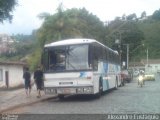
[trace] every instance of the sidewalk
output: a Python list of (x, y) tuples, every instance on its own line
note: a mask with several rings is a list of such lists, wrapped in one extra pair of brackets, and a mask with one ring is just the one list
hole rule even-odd
[(0, 90), (0, 114), (8, 110), (14, 109), (14, 108), (18, 107), (32, 104), (42, 101), (56, 97), (57, 96), (51, 95), (47, 96), (47, 94), (46, 96), (42, 90), (42, 94), (41, 98), (37, 98), (36, 95), (37, 97), (36, 89), (33, 88), (31, 92), (31, 93), (30, 97), (26, 97), (25, 91), (24, 87), (23, 90), (21, 87), (20, 89), (10, 90)]

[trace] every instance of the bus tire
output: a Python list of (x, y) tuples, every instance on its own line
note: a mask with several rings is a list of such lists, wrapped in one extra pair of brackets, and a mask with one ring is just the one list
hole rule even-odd
[(99, 84), (99, 90), (97, 94), (96, 95), (97, 98), (100, 98), (103, 92), (103, 86), (102, 79), (100, 77)]
[(118, 79), (116, 77), (115, 86), (115, 90), (119, 89), (118, 88)]
[(64, 99), (64, 95), (58, 95), (58, 97), (61, 101), (62, 100)]
[(121, 81), (121, 86), (124, 86), (125, 84), (125, 82), (123, 78)]

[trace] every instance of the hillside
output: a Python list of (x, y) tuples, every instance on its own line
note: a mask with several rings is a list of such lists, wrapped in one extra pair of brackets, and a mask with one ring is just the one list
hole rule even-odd
[[(138, 22), (138, 25), (141, 30), (142, 31), (143, 31), (145, 39), (144, 38), (143, 43), (146, 50), (148, 47), (149, 54), (149, 58), (160, 58), (160, 20), (155, 20), (150, 17), (151, 18), (149, 18), (146, 20), (142, 22)], [(146, 54), (142, 51), (141, 51), (140, 55), (142, 55), (142, 53)]]
[[(137, 18), (135, 13), (127, 16), (117, 17), (116, 19), (105, 24), (96, 16), (89, 12), (85, 8), (81, 9), (71, 9), (64, 11), (59, 10), (56, 14), (44, 16), (44, 21), (41, 27), (37, 31), (33, 31), (32, 35), (26, 36), (28, 35), (19, 35), (11, 36), (19, 42), (13, 46), (15, 47), (15, 53), (8, 53), (1, 55), (0, 60), (19, 60), (27, 56), (27, 61), (30, 65), (31, 69), (33, 69), (40, 63), (41, 51), (44, 45), (44, 44), (52, 42), (63, 39), (72, 38), (88, 38), (95, 39), (112, 48), (117, 51), (121, 52), (122, 61), (126, 61), (126, 44), (129, 44), (129, 61), (138, 61), (146, 58), (146, 51), (148, 48), (149, 54), (149, 59), (160, 58), (160, 16), (160, 10), (156, 11), (150, 16), (146, 16), (146, 12), (143, 12), (141, 18)], [(118, 39), (121, 41), (118, 46), (114, 41)]]

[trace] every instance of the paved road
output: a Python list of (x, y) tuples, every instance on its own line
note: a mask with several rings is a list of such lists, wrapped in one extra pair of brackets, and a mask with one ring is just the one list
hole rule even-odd
[(100, 98), (98, 99), (91, 96), (70, 96), (66, 98), (63, 101), (58, 99), (51, 99), (47, 101), (43, 101), (43, 102), (21, 108), (19, 108), (9, 112), (15, 113), (34, 114), (38, 113), (39, 114), (104, 114), (117, 113), (128, 114), (133, 113), (137, 114), (142, 113), (160, 113), (160, 77), (158, 76), (157, 76), (155, 81), (148, 81), (146, 82), (144, 87), (140, 88), (137, 84), (137, 81), (135, 80), (130, 83), (127, 84), (123, 87), (118, 88), (118, 90), (113, 90), (106, 93)]

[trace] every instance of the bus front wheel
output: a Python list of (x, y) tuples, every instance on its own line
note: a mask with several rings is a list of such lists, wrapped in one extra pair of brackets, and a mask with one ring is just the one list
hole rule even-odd
[(125, 84), (125, 80), (123, 79), (121, 79), (121, 86), (124, 86)]
[(64, 99), (64, 95), (58, 95), (58, 97), (61, 101), (62, 100)]
[(117, 91), (118, 87), (118, 80), (116, 78), (115, 84), (115, 88)]
[(103, 90), (103, 84), (101, 78), (99, 81), (99, 91), (96, 95), (97, 98), (100, 98), (101, 94), (102, 96)]

